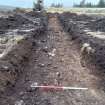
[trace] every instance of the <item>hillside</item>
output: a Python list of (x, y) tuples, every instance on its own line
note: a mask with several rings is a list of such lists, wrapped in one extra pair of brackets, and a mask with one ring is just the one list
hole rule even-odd
[(0, 11), (6, 11), (15, 9), (15, 7), (3, 5), (0, 5)]

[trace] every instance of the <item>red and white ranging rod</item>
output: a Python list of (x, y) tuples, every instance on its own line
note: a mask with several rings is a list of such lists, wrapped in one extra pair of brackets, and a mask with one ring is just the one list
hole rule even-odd
[(32, 88), (36, 88), (44, 90), (88, 90), (88, 88), (83, 88), (73, 87), (69, 87), (57, 86), (32, 86)]

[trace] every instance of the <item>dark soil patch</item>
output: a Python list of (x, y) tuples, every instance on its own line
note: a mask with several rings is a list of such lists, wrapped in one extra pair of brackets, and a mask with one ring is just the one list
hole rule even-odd
[(92, 29), (94, 31), (98, 31), (105, 32), (105, 18), (100, 18), (102, 19), (98, 19), (94, 21), (89, 23), (88, 26), (88, 28), (89, 26), (91, 30)]

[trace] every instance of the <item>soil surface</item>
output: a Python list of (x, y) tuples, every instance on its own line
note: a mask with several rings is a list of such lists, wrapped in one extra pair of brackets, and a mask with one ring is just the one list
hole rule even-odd
[[(94, 66), (90, 69), (86, 67), (82, 67), (80, 60), (81, 60), (79, 51), (76, 43), (72, 41), (68, 33), (65, 33), (59, 22), (57, 17), (55, 16), (49, 18), (48, 29), (47, 34), (44, 35), (39, 38), (40, 39), (36, 41), (38, 45), (34, 47), (32, 51), (32, 54), (30, 54), (30, 59), (28, 64), (25, 68), (24, 70), (24, 74), (23, 74), (18, 78), (21, 78), (17, 81), (15, 86), (7, 90), (0, 98), (0, 105), (105, 105), (105, 100), (104, 102), (105, 97), (104, 92), (98, 89), (98, 85), (100, 81), (100, 79), (91, 73), (95, 68)], [(47, 91), (43, 90), (33, 89), (29, 86), (34, 83), (38, 83), (40, 85), (55, 85), (62, 86), (85, 87), (89, 89), (87, 90), (79, 90), (59, 91)]]

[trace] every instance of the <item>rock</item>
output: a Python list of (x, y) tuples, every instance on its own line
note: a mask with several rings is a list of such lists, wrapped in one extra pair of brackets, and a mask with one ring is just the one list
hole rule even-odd
[(45, 43), (47, 41), (45, 40), (41, 40), (42, 43)]
[(27, 88), (27, 92), (32, 92), (37, 90), (38, 89), (34, 86), (38, 86), (38, 84), (39, 83), (35, 82), (31, 84), (30, 87)]
[(60, 77), (61, 76), (60, 72), (58, 72), (56, 73), (57, 77)]
[(24, 95), (24, 92), (20, 92), (19, 95), (22, 96)]
[(55, 55), (56, 49), (53, 49), (52, 52), (49, 52), (48, 55), (52, 57), (54, 57), (56, 54)]
[(56, 69), (59, 67), (55, 66), (52, 68)]
[(33, 88), (36, 86), (38, 86), (38, 84), (39, 83), (36, 82), (32, 83), (30, 87)]
[(48, 53), (48, 55), (54, 57), (55, 55), (56, 54), (50, 53)]
[(54, 79), (54, 85), (56, 85), (57, 87), (58, 83), (57, 79)]
[(18, 101), (17, 102), (16, 100), (15, 105), (25, 105), (24, 101), (22, 100)]
[(41, 50), (44, 52), (47, 53), (48, 51), (48, 47), (47, 46)]
[(38, 66), (43, 67), (45, 66), (45, 64), (39, 63)]
[(4, 66), (3, 64), (2, 68), (6, 70), (10, 69), (9, 68), (8, 66)]

